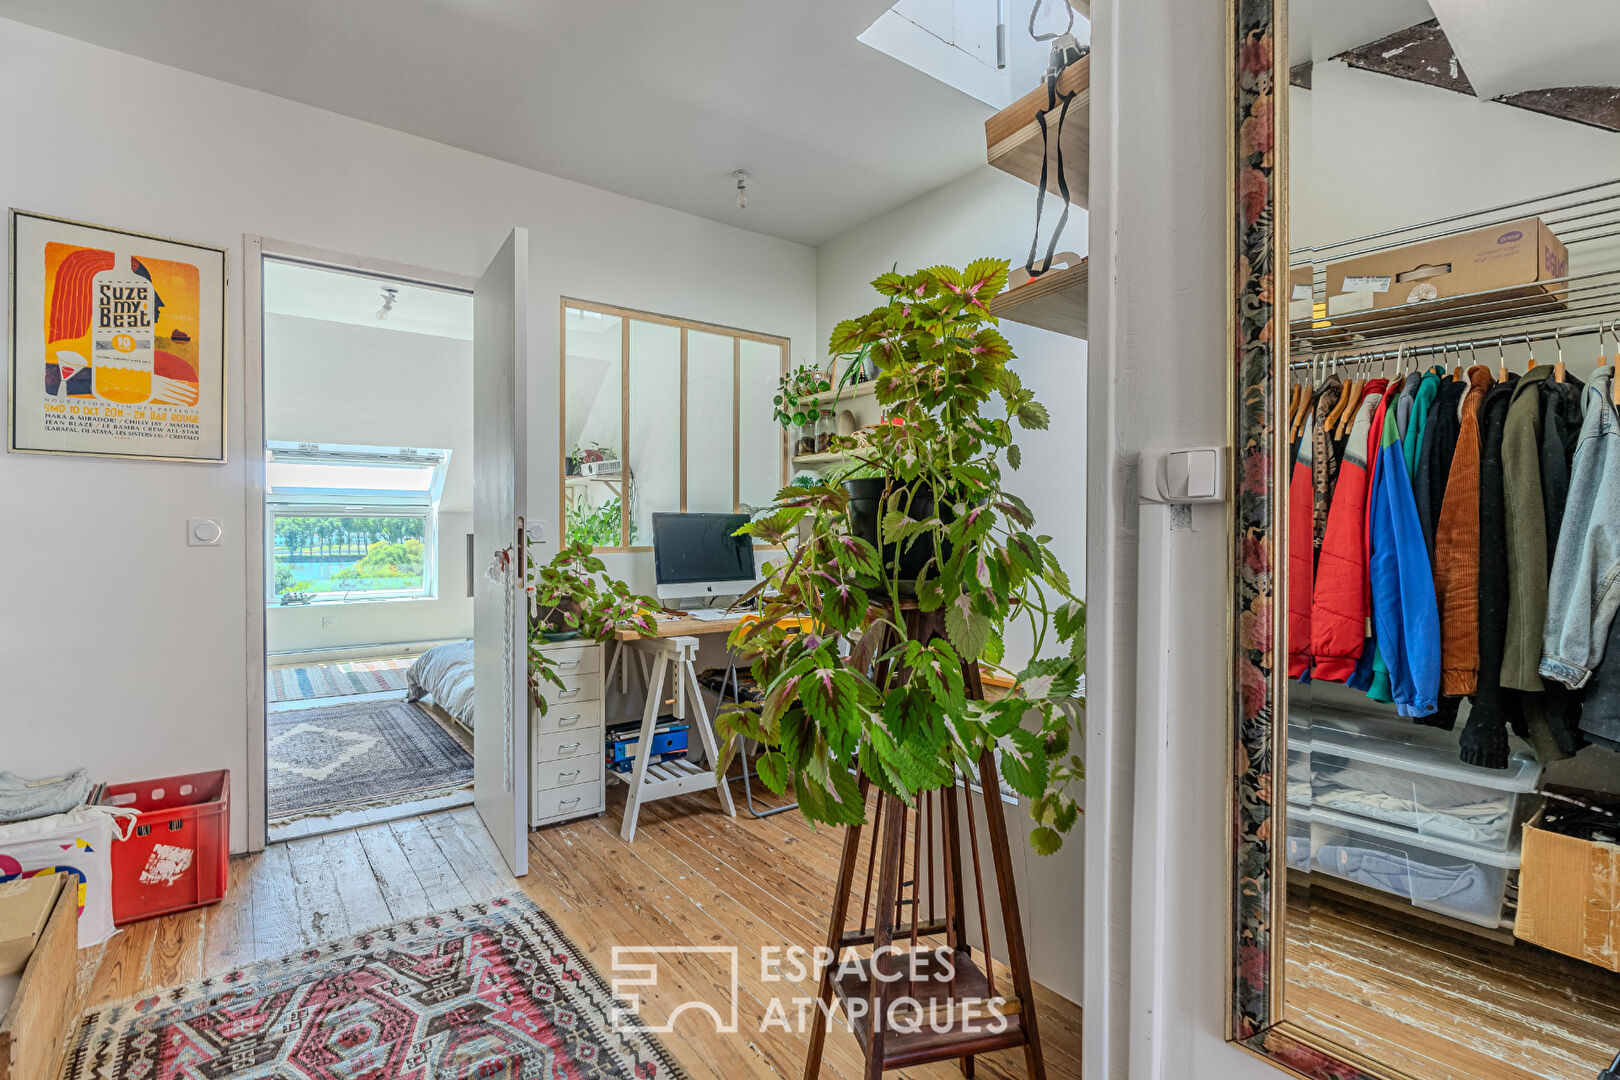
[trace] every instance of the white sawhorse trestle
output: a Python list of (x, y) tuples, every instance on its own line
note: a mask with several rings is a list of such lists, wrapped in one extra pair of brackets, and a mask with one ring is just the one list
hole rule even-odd
[[(717, 781), (714, 769), (720, 755), (695, 668), (699, 639), (691, 636), (619, 640), (606, 680), (609, 685), (617, 671), (620, 690), (627, 694), (632, 655), (637, 660), (645, 692), (645, 704), (634, 766), (629, 775), (610, 770), (609, 775), (628, 785), (621, 835), (626, 843), (633, 841), (640, 807), (645, 802), (690, 793), (716, 789), (724, 813), (735, 818), (735, 811), (728, 785)], [(675, 695), (673, 714), (689, 724), (689, 736), (695, 732), (709, 763), (701, 767), (684, 758), (652, 764), (650, 749), (663, 702), (666, 682), (672, 682)]]

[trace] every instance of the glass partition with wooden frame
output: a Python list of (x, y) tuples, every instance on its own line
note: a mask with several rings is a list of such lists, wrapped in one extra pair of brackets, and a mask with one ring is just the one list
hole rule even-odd
[(1594, 8), (1320, 0), (1233, 0), (1229, 9), (1230, 324), (1233, 469), (1229, 1038), (1287, 1072), (1317, 1080), (1594, 1080), (1620, 1054), (1620, 691), (1620, 619), (1603, 597), (1619, 577), (1620, 501), (1607, 500), (1605, 447), (1620, 445), (1615, 379), (1620, 309), (1620, 16)]
[(773, 418), (773, 396), (789, 362), (789, 339), (607, 305), (563, 299), (559, 396), (562, 469), (562, 520), (565, 541), (585, 540), (599, 551), (650, 551), (653, 512), (740, 512), (767, 505), (788, 478), (787, 437)]

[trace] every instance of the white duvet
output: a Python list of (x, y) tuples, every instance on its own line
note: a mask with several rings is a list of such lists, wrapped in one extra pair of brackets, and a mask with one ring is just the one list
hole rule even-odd
[(427, 650), (411, 664), (406, 673), (408, 687), (407, 700), (415, 702), (430, 694), (435, 703), (470, 731), (474, 730), (474, 662), (472, 641), (465, 641), (436, 646)]

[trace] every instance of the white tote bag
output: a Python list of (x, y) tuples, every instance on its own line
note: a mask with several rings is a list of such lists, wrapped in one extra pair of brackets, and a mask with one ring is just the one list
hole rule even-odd
[(64, 871), (77, 875), (78, 905), (78, 946), (82, 948), (103, 943), (115, 932), (112, 910), (110, 846), (126, 827), (106, 808), (82, 806), (68, 812), (0, 826), (0, 881)]

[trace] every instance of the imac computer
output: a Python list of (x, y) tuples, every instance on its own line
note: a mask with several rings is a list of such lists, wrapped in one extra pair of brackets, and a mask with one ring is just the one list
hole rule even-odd
[(666, 602), (703, 599), (708, 601), (745, 594), (757, 581), (753, 537), (732, 535), (751, 520), (748, 514), (696, 513), (653, 513), (652, 522), (657, 598)]

